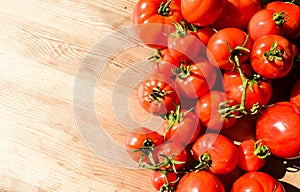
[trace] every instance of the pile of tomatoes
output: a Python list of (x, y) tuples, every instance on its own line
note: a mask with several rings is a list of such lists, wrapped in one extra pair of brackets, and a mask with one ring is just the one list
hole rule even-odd
[(300, 7), (294, 2), (263, 2), (255, 0), (139, 0), (134, 10), (133, 19), (137, 34), (143, 43), (153, 49), (153, 54), (149, 56), (149, 62), (153, 67), (153, 73), (138, 84), (137, 93), (141, 107), (151, 114), (163, 118), (164, 122), (156, 131), (141, 126), (128, 134), (125, 144), (130, 155), (141, 167), (152, 171), (152, 181), (154, 188), (160, 191), (193, 192), (199, 191), (216, 192), (228, 191), (235, 192), (276, 192), (285, 191), (281, 183), (262, 169), (268, 158), (295, 159), (300, 157), (300, 83), (299, 41), (300, 33)]

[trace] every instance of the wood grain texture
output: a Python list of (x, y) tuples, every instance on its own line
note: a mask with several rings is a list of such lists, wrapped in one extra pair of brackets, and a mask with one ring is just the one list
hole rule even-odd
[[(136, 0), (29, 0), (0, 0), (0, 116), (0, 191), (25, 192), (43, 192), (47, 191), (60, 192), (114, 192), (151, 192), (155, 190), (151, 187), (149, 171), (132, 169), (127, 167), (119, 167), (106, 160), (110, 158), (118, 159), (120, 154), (113, 151), (102, 159), (85, 140), (94, 140), (93, 131), (83, 139), (76, 114), (88, 110), (89, 103), (74, 103), (74, 99), (79, 93), (84, 95), (85, 86), (81, 92), (74, 92), (75, 83), (81, 83), (92, 86), (94, 95), (92, 102), (98, 119), (89, 120), (89, 116), (79, 116), (88, 122), (83, 128), (95, 127), (100, 123), (105, 133), (102, 139), (107, 136), (121, 148), (126, 135), (133, 125), (141, 123), (160, 123), (157, 119), (150, 117), (140, 109), (134, 99), (134, 92), (133, 85), (149, 72), (149, 66), (145, 62), (150, 50), (140, 45), (126, 50), (110, 58), (107, 63), (99, 63), (99, 57), (105, 57), (110, 45), (101, 45), (101, 49), (94, 49), (104, 38), (121, 29), (131, 26), (131, 16)], [(289, 173), (282, 179), (300, 188), (299, 173)], [(101, 140), (93, 141), (96, 146), (106, 150), (110, 147)], [(97, 70), (99, 65), (104, 65), (103, 73), (99, 74)], [(127, 109), (119, 109), (118, 104), (126, 103)], [(90, 84), (89, 79), (97, 77), (95, 84)]]

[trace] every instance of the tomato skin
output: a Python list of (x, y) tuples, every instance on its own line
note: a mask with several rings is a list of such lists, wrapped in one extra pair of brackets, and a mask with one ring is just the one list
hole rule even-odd
[(174, 35), (177, 33), (171, 34), (168, 38), (168, 47), (170, 51), (170, 55), (174, 57), (176, 57), (188, 59), (192, 60), (196, 58), (201, 51), (199, 50), (203, 49), (204, 51), (204, 47), (198, 37), (195, 33), (191, 31), (187, 31), (187, 33), (183, 36), (182, 37)]
[(287, 2), (275, 1), (267, 4), (264, 8), (267, 9), (274, 10), (277, 12), (285, 12), (287, 15), (286, 21), (283, 25), (282, 28), (283, 36), (284, 36), (289, 39), (296, 39), (300, 34), (300, 8), (298, 5), (291, 3)]
[(180, 66), (180, 58), (171, 56), (168, 48), (164, 48), (166, 49), (159, 50), (151, 57), (149, 59), (153, 64), (153, 66), (154, 72), (162, 74), (168, 78), (174, 76), (173, 69)]
[[(137, 88), (138, 92), (138, 97), (140, 105), (148, 112), (154, 115), (162, 115), (168, 113), (173, 110), (175, 111), (176, 107), (180, 102), (180, 98), (179, 97), (178, 92), (173, 81), (160, 74), (154, 74), (152, 75), (151, 75), (145, 79), (139, 84)], [(161, 96), (157, 96), (157, 91), (161, 93), (158, 94), (164, 94)]]
[(257, 121), (256, 128), (256, 138), (261, 141), (265, 145), (269, 147), (271, 154), (278, 157), (283, 158), (295, 158), (299, 157), (300, 153), (300, 139), (299, 141), (300, 133), (300, 113), (296, 106), (293, 103), (285, 101), (287, 102), (279, 102), (269, 107), (262, 112)]
[[(134, 161), (139, 162), (140, 159), (142, 154), (142, 152), (140, 151), (136, 152), (133, 150), (137, 150), (148, 146), (145, 146), (145, 142), (148, 141), (153, 145), (149, 147), (149, 151), (155, 152), (154, 148), (160, 146), (164, 141), (164, 139), (162, 135), (161, 135), (157, 132), (145, 127), (139, 127), (128, 133), (125, 141), (125, 145), (129, 154)], [(146, 155), (142, 162), (150, 163), (150, 162), (147, 156)], [(154, 158), (157, 155), (153, 155)]]
[(232, 170), (232, 171), (226, 174), (222, 175), (216, 175), (220, 180), (222, 182), (225, 189), (225, 191), (230, 191), (231, 188), (234, 182), (246, 172), (244, 171), (237, 166)]
[[(278, 35), (268, 35), (258, 38), (254, 43), (250, 56), (250, 62), (253, 69), (255, 71), (264, 77), (270, 79), (276, 79), (284, 77), (288, 75), (292, 68), (293, 64), (293, 56), (294, 56), (292, 43), (283, 37)], [(273, 59), (263, 56), (271, 50), (275, 42), (279, 43), (275, 48), (281, 52), (282, 61), (276, 58)]]
[(170, 127), (170, 123), (167, 119), (163, 125), (163, 129), (166, 133), (165, 135), (166, 139), (175, 143), (179, 143), (183, 146), (186, 146), (194, 141), (198, 136), (201, 130), (201, 126), (198, 119), (193, 112), (188, 112), (184, 110), (180, 111), (180, 115), (186, 114), (180, 118), (179, 121), (174, 124)]
[(265, 163), (265, 158), (260, 158), (254, 153), (256, 144), (254, 140), (245, 140), (241, 142), (241, 143), (238, 147), (239, 158), (238, 159), (238, 166), (245, 171), (256, 171), (260, 169)]
[[(216, 32), (210, 39), (207, 46), (207, 57), (211, 64), (212, 64), (216, 67), (219, 67), (220, 69), (230, 71), (234, 69), (234, 63), (230, 61), (231, 52), (228, 49), (228, 43), (232, 50), (233, 50), (238, 46), (242, 46), (246, 40), (247, 38), (247, 34), (243, 31), (237, 28), (225, 28)], [(243, 56), (239, 56), (239, 62), (242, 63), (248, 59), (249, 55), (249, 53), (243, 52)], [(244, 48), (251, 49), (252, 44), (251, 41), (248, 40)]]
[(245, 174), (236, 180), (232, 187), (230, 192), (285, 192), (285, 190), (281, 184), (275, 179), (270, 175), (266, 173), (257, 171), (255, 172), (249, 172)]
[(184, 97), (189, 98), (199, 98), (211, 89), (215, 83), (217, 78), (217, 72), (216, 70), (211, 64), (208, 60), (202, 57), (198, 57), (193, 63), (188, 63), (183, 67), (185, 68), (178, 71), (180, 72), (176, 75), (175, 82), (180, 94)]
[(183, 176), (180, 180), (177, 187), (176, 192), (199, 192), (203, 191), (216, 192), (225, 192), (223, 184), (221, 182), (216, 176), (209, 172), (202, 170), (201, 171), (195, 172), (190, 172)]
[(167, 4), (167, 0), (139, 0), (136, 5), (134, 9), (133, 16), (133, 23), (136, 28), (137, 34), (144, 43), (149, 46), (153, 48), (160, 49), (167, 47), (167, 35), (170, 31), (170, 28), (172, 32), (173, 22), (179, 22), (182, 18), (180, 6), (180, 0), (172, 0), (169, 6), (170, 12), (164, 16), (158, 13), (159, 8), (162, 2), (163, 3)]
[(212, 28), (208, 26), (204, 26), (206, 27), (202, 27), (200, 28), (195, 32), (202, 43), (206, 46), (207, 46), (209, 40), (216, 31)]
[(214, 27), (219, 30), (225, 28), (231, 27), (238, 28), (242, 30), (246, 30), (249, 21), (254, 14), (261, 9), (261, 1), (259, 0), (226, 0), (226, 2), (221, 14), (214, 23), (213, 26)]
[(225, 0), (181, 0), (181, 11), (184, 19), (190, 23), (197, 26), (207, 26), (213, 23), (217, 18), (220, 15), (225, 3)]
[(207, 154), (210, 156), (211, 162), (210, 166), (207, 169), (211, 172), (215, 174), (220, 175), (225, 174), (230, 172), (236, 167), (238, 159), (238, 153), (237, 148), (234, 144), (233, 141), (222, 135), (211, 133), (207, 133), (207, 134), (200, 136), (194, 143), (192, 148), (195, 159), (198, 159), (200, 155)]
[(227, 97), (225, 93), (220, 91), (213, 90), (211, 91), (206, 93), (206, 94), (199, 98), (198, 102), (196, 103), (195, 110), (195, 114), (197, 114), (202, 124), (209, 129), (216, 130), (226, 129), (227, 128), (231, 126), (236, 122), (236, 118), (226, 118), (221, 116), (218, 111), (219, 109), (219, 103), (227, 101)]
[[(259, 80), (253, 84), (251, 89), (248, 84), (248, 86), (246, 90), (246, 94), (245, 109), (247, 110), (251, 109), (254, 104), (258, 103), (262, 105), (266, 105), (270, 100), (273, 92), (271, 82), (262, 80)], [(233, 100), (232, 105), (237, 104), (241, 104), (242, 95), (243, 89), (243, 85), (241, 77), (239, 73), (235, 71), (231, 72), (227, 71), (223, 74), (224, 83), (224, 87), (229, 100)]]
[(273, 16), (276, 12), (274, 10), (262, 9), (255, 13), (249, 22), (247, 30), (251, 40), (253, 42), (260, 37), (266, 35), (280, 35), (282, 34), (281, 30), (281, 26), (276, 24), (274, 20), (273, 21)]
[[(188, 158), (188, 155), (184, 147), (184, 146), (177, 142), (174, 142), (169, 141), (165, 142), (156, 148), (157, 151), (154, 153), (158, 155), (158, 163), (164, 162), (166, 161), (166, 157), (175, 156), (171, 158), (173, 159), (172, 160), (180, 162), (183, 162), (179, 164), (174, 164), (175, 169), (177, 170), (181, 168), (186, 162)], [(169, 164), (160, 168), (165, 169), (173, 170), (171, 169), (173, 169), (172, 165)]]
[[(162, 172), (157, 171), (153, 171), (151, 175), (151, 181), (154, 188), (159, 191), (161, 188), (163, 186), (167, 184), (167, 181), (169, 182), (170, 186), (174, 186), (176, 184), (174, 183), (177, 179), (177, 177), (176, 173), (172, 172), (168, 172), (167, 174), (163, 174)], [(167, 178), (167, 180), (166, 181), (166, 176)]]
[(300, 79), (298, 79), (294, 84), (291, 91), (290, 98), (290, 102), (294, 103), (298, 108), (300, 111)]

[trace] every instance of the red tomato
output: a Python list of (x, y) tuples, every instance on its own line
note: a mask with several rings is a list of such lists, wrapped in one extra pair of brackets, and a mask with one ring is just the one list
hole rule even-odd
[(198, 102), (196, 104), (195, 108), (195, 112), (199, 117), (201, 123), (206, 127), (213, 130), (218, 130), (225, 129), (231, 126), (235, 123), (236, 119), (237, 118), (230, 118), (222, 117), (220, 113), (219, 112), (220, 103), (228, 100), (226, 95), (225, 93), (220, 91), (213, 90), (211, 91), (206, 93), (206, 94), (199, 98)]
[(159, 49), (167, 47), (167, 37), (174, 22), (179, 22), (182, 18), (180, 6), (180, 0), (139, 0), (136, 5), (134, 10), (133, 17), (133, 22), (136, 28), (137, 34), (145, 44), (151, 47)]
[(181, 11), (183, 16), (185, 20), (194, 25), (199, 26), (206, 26), (212, 24), (217, 18), (220, 15), (225, 3), (225, 0), (181, 0)]
[(208, 26), (204, 26), (206, 27), (202, 27), (198, 29), (195, 31), (198, 37), (202, 43), (206, 46), (207, 46), (209, 40), (212, 36), (213, 35), (214, 35), (216, 31), (212, 28)]
[(170, 112), (172, 113), (166, 115), (166, 119), (164, 125), (163, 124), (163, 129), (165, 132), (165, 138), (174, 142), (182, 144), (184, 146), (186, 146), (194, 141), (197, 137), (201, 129), (200, 124), (198, 119), (193, 112), (189, 111), (181, 111), (180, 108), (177, 108), (176, 112)]
[(238, 166), (245, 171), (256, 171), (260, 169), (265, 163), (265, 158), (269, 155), (270, 155), (268, 147), (264, 146), (261, 142), (255, 142), (254, 140), (248, 139), (250, 140), (246, 140), (242, 141), (238, 147), (238, 157), (239, 155), (238, 162)]
[(217, 78), (217, 72), (216, 70), (211, 64), (208, 60), (202, 57), (198, 57), (193, 63), (182, 63), (180, 67), (175, 71), (176, 75), (175, 82), (179, 90), (179, 93), (183, 96), (187, 98), (198, 98), (200, 97), (210, 90), (214, 85)]
[(172, 189), (173, 189), (177, 179), (177, 174), (173, 172), (162, 173), (162, 172), (157, 171), (153, 171), (151, 176), (151, 180), (152, 184), (156, 190), (161, 191), (172, 191)]
[(270, 148), (270, 152), (275, 156), (282, 158), (292, 158), (299, 157), (300, 153), (300, 117), (300, 113), (296, 106), (290, 102), (278, 102), (263, 111), (259, 117), (256, 126), (256, 136), (257, 140), (262, 141), (262, 143)]
[(274, 10), (279, 13), (281, 12), (285, 12), (287, 19), (286, 17), (286, 22), (283, 24), (282, 29), (283, 34), (286, 38), (291, 39), (296, 39), (300, 34), (300, 8), (298, 5), (291, 3), (287, 2), (276, 1), (268, 3), (265, 7), (265, 9), (269, 9)]
[(214, 175), (212, 173), (202, 170), (200, 171), (194, 172), (190, 172), (186, 174), (180, 179), (177, 187), (176, 192), (200, 192), (204, 191), (215, 192), (225, 192), (224, 187), (220, 180)]
[(237, 119), (235, 123), (233, 125), (226, 129), (221, 130), (221, 134), (229, 138), (234, 141), (241, 142), (244, 140), (249, 139), (254, 139), (256, 138), (255, 134), (255, 130), (256, 120), (253, 115), (246, 115), (242, 117)]
[[(248, 79), (248, 85), (246, 89), (246, 94), (244, 110), (249, 110), (256, 104), (265, 105), (270, 101), (272, 94), (272, 86), (270, 82), (266, 80), (254, 79)], [(242, 96), (244, 88), (243, 87), (243, 83), (241, 77), (239, 73), (235, 71), (231, 72), (227, 71), (223, 73), (224, 84), (225, 90), (228, 98), (232, 101), (229, 105), (238, 105), (242, 104)]]
[(160, 50), (156, 50), (151, 56), (148, 60), (154, 64), (154, 68), (153, 66), (155, 72), (158, 73), (165, 75), (166, 77), (170, 77), (174, 76), (173, 70), (181, 65), (180, 64), (180, 58), (177, 58), (170, 55), (170, 52), (168, 48), (167, 48)]
[(292, 90), (290, 96), (290, 101), (295, 104), (298, 108), (299, 110), (300, 108), (300, 79), (298, 79), (294, 84), (292, 88)]
[(259, 0), (226, 0), (226, 2), (221, 14), (214, 23), (213, 26), (217, 29), (221, 29), (231, 27), (238, 28), (244, 30), (247, 28), (248, 23), (251, 18), (256, 12), (260, 10), (261, 6), (261, 1)]
[(163, 115), (173, 110), (174, 111), (176, 110), (176, 106), (180, 103), (178, 92), (172, 80), (169, 79), (160, 74), (154, 74), (148, 77), (139, 84), (137, 88), (138, 90), (138, 96), (139, 102), (144, 109), (148, 112), (154, 115)]
[[(147, 128), (143, 127), (140, 127), (135, 129), (127, 135), (125, 143), (125, 145), (127, 149), (129, 154), (132, 158), (134, 160), (137, 162), (145, 162), (149, 164), (153, 164), (152, 163), (157, 160), (154, 158), (158, 155), (153, 154), (154, 150), (154, 148), (160, 146), (164, 142), (164, 138), (157, 132)], [(152, 158), (153, 156), (153, 161), (152, 161), (148, 158)]]
[(234, 60), (233, 56), (235, 55), (239, 57), (239, 62), (242, 63), (248, 59), (249, 54), (247, 51), (243, 50), (239, 50), (238, 46), (239, 47), (244, 45), (245, 48), (249, 50), (251, 47), (251, 41), (247, 40), (247, 34), (243, 31), (239, 29), (235, 28), (225, 28), (216, 32), (210, 39), (207, 46), (207, 57), (210, 62), (211, 63), (217, 67), (224, 70), (228, 70), (230, 71), (234, 69), (235, 65), (233, 61)]
[(198, 167), (203, 169), (204, 167), (213, 173), (219, 175), (225, 174), (230, 172), (234, 169), (237, 164), (238, 158), (238, 153), (237, 148), (234, 144), (233, 141), (224, 136), (217, 134), (209, 133), (199, 137), (194, 143), (192, 148), (194, 157), (200, 161)]
[(252, 66), (254, 70), (261, 75), (266, 78), (273, 79), (281, 78), (287, 76), (292, 69), (294, 56), (292, 43), (283, 37), (278, 35), (268, 35), (258, 38), (254, 43), (250, 56), (250, 61)]
[(164, 143), (156, 148), (156, 153), (154, 153), (158, 155), (158, 164), (160, 167), (160, 169), (174, 170), (174, 172), (181, 168), (186, 162), (188, 158), (188, 155), (185, 149), (181, 144), (177, 142), (168, 141)]
[(230, 192), (257, 192), (285, 192), (285, 190), (281, 184), (269, 174), (262, 172), (248, 172), (242, 176), (238, 179), (236, 181), (233, 185)]
[(200, 52), (201, 48), (203, 51), (205, 48), (201, 43), (201, 42), (196, 34), (192, 31), (186, 29), (180, 24), (175, 22), (176, 30), (174, 33), (171, 33), (168, 39), (168, 47), (170, 51), (170, 55), (174, 57), (184, 58), (192, 60), (196, 58)]
[(252, 42), (253, 42), (260, 37), (266, 35), (280, 35), (282, 34), (281, 29), (281, 27), (284, 23), (286, 19), (283, 13), (277, 13), (273, 10), (263, 9), (255, 13), (249, 22), (248, 27), (248, 33)]

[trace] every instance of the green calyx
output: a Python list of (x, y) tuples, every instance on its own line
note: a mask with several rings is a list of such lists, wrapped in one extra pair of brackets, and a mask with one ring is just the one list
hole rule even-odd
[(162, 58), (162, 54), (161, 54), (160, 50), (156, 49), (155, 51), (151, 53), (151, 55), (148, 59), (149, 62), (156, 63), (160, 62)]
[(185, 62), (181, 62), (180, 67), (175, 69), (174, 70), (174, 74), (181, 79), (184, 79), (190, 76), (191, 75), (190, 64)]
[(166, 16), (170, 15), (171, 9), (170, 10), (170, 5), (172, 1), (173, 0), (169, 0), (169, 1), (165, 3), (166, 2), (163, 2), (161, 3), (159, 8), (158, 10), (158, 14), (163, 15), (161, 16)]
[(152, 93), (149, 95), (150, 99), (149, 101), (150, 103), (156, 101), (158, 101), (160, 104), (162, 101), (164, 96), (168, 95), (170, 93), (164, 90), (161, 90), (159, 86), (158, 86), (156, 88), (155, 86), (152, 90)]
[(203, 154), (198, 157), (199, 163), (195, 166), (195, 170), (201, 170), (206, 169), (211, 166), (212, 162), (210, 155), (207, 153), (205, 153)]
[(265, 159), (267, 156), (271, 155), (270, 151), (269, 150), (269, 146), (268, 148), (265, 144), (264, 146), (261, 141), (256, 141), (258, 142), (255, 142), (254, 150), (254, 154), (259, 158), (261, 159)]
[(263, 58), (269, 61), (273, 62), (277, 60), (282, 61), (283, 61), (285, 57), (285, 53), (286, 54), (284, 50), (278, 49), (278, 43), (276, 40), (272, 45), (269, 51), (265, 52), (263, 56)]
[(281, 26), (286, 22), (288, 21), (289, 17), (286, 12), (281, 12), (279, 13), (274, 13), (273, 15), (273, 19), (275, 23), (277, 26)]
[(184, 22), (181, 23), (175, 22), (173, 23), (176, 29), (174, 33), (171, 33), (171, 36), (177, 38), (183, 38), (188, 34), (188, 30), (185, 25)]

